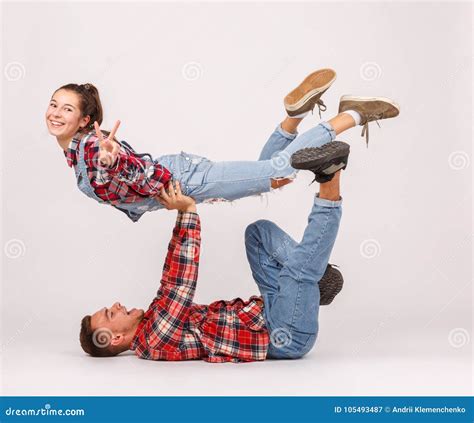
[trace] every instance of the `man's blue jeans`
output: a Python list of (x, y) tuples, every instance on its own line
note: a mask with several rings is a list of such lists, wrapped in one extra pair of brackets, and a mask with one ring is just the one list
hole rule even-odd
[(248, 226), (245, 233), (245, 240), (247, 256), (253, 275), (264, 301), (264, 317), (271, 337), (267, 358), (298, 358), (309, 352), (315, 343), (318, 332), (318, 317), (320, 297), (319, 282), (325, 271), (338, 232), (342, 211), (342, 197), (338, 202), (322, 199), (316, 196), (302, 240), (299, 244), (274, 223), (266, 220), (259, 220)]

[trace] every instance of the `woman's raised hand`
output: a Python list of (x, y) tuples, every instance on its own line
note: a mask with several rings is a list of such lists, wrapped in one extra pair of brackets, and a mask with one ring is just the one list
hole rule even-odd
[(120, 120), (117, 121), (107, 138), (104, 139), (103, 133), (101, 131), (99, 125), (96, 120), (94, 123), (96, 134), (99, 139), (99, 154), (98, 158), (101, 165), (109, 167), (113, 166), (117, 159), (120, 149), (120, 144), (114, 140), (115, 133), (116, 133), (120, 124)]

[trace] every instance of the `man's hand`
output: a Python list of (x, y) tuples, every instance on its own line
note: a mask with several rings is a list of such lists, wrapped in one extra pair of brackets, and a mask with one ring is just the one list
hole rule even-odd
[(99, 155), (98, 157), (100, 165), (110, 167), (114, 165), (116, 161), (119, 154), (120, 148), (120, 144), (114, 140), (115, 134), (121, 122), (118, 120), (107, 138), (104, 138), (97, 121), (94, 122), (94, 126), (96, 131), (96, 134), (99, 139)]
[(194, 199), (188, 196), (182, 194), (180, 184), (177, 180), (175, 183), (175, 186), (173, 186), (173, 181), (170, 181), (168, 188), (168, 193), (162, 186), (160, 196), (155, 197), (166, 209), (171, 210), (175, 209), (182, 212), (197, 212), (196, 204)]

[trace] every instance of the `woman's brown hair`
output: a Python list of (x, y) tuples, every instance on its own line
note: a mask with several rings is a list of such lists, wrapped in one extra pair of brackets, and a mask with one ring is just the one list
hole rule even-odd
[[(89, 83), (83, 84), (69, 83), (58, 88), (55, 92), (56, 92), (62, 89), (74, 92), (79, 96), (79, 106), (81, 111), (82, 117), (90, 116), (89, 124), (80, 130), (81, 133), (87, 133), (94, 129), (94, 123), (96, 120), (100, 127), (103, 120), (103, 110), (98, 90), (94, 85)], [(101, 130), (107, 137), (111, 131)], [(114, 136), (114, 140), (118, 142), (118, 141)]]

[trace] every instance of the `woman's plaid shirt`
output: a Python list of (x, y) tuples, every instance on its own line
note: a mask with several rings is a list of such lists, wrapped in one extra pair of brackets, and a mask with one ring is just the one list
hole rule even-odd
[(235, 362), (265, 360), (269, 342), (269, 336), (263, 316), (263, 302), (260, 296), (252, 296), (247, 302), (237, 298), (231, 301), (216, 301), (209, 305), (201, 305), (193, 303), (198, 275), (201, 239), (200, 234), (200, 221), (197, 213), (179, 212), (163, 269), (161, 285), (154, 300), (150, 305), (136, 331), (130, 348), (141, 358), (155, 360), (177, 360), (200, 359), (210, 362)]
[(76, 166), (79, 158), (79, 144), (84, 141), (84, 158), (90, 183), (96, 195), (102, 200), (114, 205), (122, 202), (131, 203), (142, 200), (146, 197), (158, 195), (161, 187), (166, 186), (171, 178), (171, 172), (163, 166), (154, 161), (148, 156), (137, 155), (134, 150), (123, 144), (120, 150), (118, 159), (112, 168), (101, 166), (98, 160), (99, 146), (98, 138), (94, 132), (84, 133), (77, 132), (73, 138), (68, 148), (64, 153), (69, 167)]

